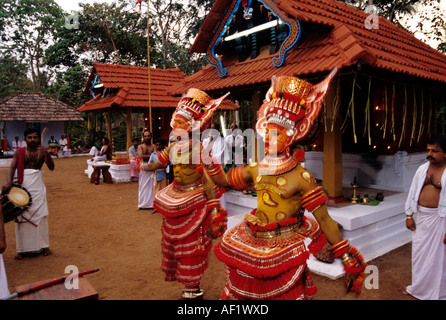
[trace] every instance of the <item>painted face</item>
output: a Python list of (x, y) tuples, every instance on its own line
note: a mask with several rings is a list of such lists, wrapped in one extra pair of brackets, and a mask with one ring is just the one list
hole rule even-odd
[(191, 127), (190, 121), (189, 121), (184, 117), (182, 115), (176, 114), (172, 120), (172, 124), (171, 125), (173, 129), (180, 129), (188, 131)]
[(432, 144), (428, 144), (427, 147), (427, 155), (426, 157), (429, 162), (433, 164), (441, 164), (445, 162), (446, 160), (446, 153), (441, 149), (440, 145), (436, 144), (430, 145)]
[(279, 154), (285, 151), (291, 139), (287, 136), (285, 128), (274, 123), (268, 123), (266, 128), (265, 143), (265, 154), (274, 155)]

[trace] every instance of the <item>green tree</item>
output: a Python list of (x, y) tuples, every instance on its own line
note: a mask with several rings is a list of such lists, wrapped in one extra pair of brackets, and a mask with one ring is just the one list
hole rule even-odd
[(61, 29), (55, 36), (57, 40), (46, 52), (49, 65), (54, 66), (62, 65), (70, 67), (80, 64), (90, 67), (93, 62), (111, 63), (147, 66), (146, 25), (146, 20), (138, 14), (131, 12), (125, 2), (115, 2), (111, 4), (104, 3), (80, 4), (81, 10), (71, 15), (78, 23), (73, 23), (66, 28)]
[(27, 64), (27, 70), (30, 75), (33, 86), (33, 90), (38, 91), (43, 87), (47, 86), (51, 74), (51, 70), (46, 69), (46, 64), (44, 60), (44, 51), (53, 40), (53, 34), (62, 28), (63, 24), (63, 10), (52, 0), (0, 0), (0, 15), (1, 19), (0, 28), (2, 32), (2, 43), (0, 49), (4, 52), (8, 52), (9, 56), (14, 58)]
[(32, 88), (32, 84), (26, 76), (27, 67), (26, 64), (22, 63), (9, 53), (5, 52), (4, 54), (0, 54), (0, 100), (14, 93), (19, 90), (22, 91), (28, 91)]

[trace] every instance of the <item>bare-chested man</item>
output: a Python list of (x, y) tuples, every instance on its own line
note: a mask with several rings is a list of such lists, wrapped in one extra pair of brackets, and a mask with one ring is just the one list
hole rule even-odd
[(406, 288), (405, 292), (418, 299), (427, 300), (433, 300), (446, 299), (446, 186), (446, 137), (438, 136), (429, 140), (427, 144), (427, 162), (419, 167), (413, 179), (406, 203), (406, 226), (409, 230), (414, 231), (412, 243), (412, 284)]
[(7, 177), (7, 182), (2, 188), (5, 193), (11, 189), (16, 170), (18, 183), (28, 190), (32, 198), (32, 204), (23, 214), (16, 219), (16, 242), (17, 254), (16, 259), (22, 259), (24, 254), (31, 253), (42, 253), (45, 255), (50, 255), (48, 225), (47, 217), (49, 212), (46, 197), (46, 189), (44, 183), (41, 169), (44, 162), (50, 170), (54, 170), (55, 166), (50, 154), (40, 142), (39, 131), (37, 128), (31, 128), (26, 130), (24, 134), (27, 147), (20, 147), (14, 154)]
[[(138, 202), (138, 210), (153, 209), (153, 203), (154, 199), (153, 186), (154, 173), (147, 171), (141, 170), (139, 174)], [(155, 150), (155, 146), (152, 142), (152, 135), (150, 131), (145, 131), (143, 135), (143, 143), (138, 146), (138, 156), (144, 163), (148, 163), (152, 154)]]

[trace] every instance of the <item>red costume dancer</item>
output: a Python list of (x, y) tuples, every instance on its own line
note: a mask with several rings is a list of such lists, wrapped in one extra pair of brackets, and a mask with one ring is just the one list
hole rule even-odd
[(185, 299), (193, 299), (201, 297), (204, 292), (198, 287), (203, 274), (208, 265), (207, 257), (212, 245), (212, 238), (221, 236), (225, 229), (225, 220), (227, 213), (220, 205), (218, 199), (224, 190), (212, 184), (211, 180), (207, 179), (201, 165), (201, 153), (202, 147), (199, 139), (192, 136), (192, 130), (197, 130), (198, 134), (208, 128), (213, 113), (227, 95), (215, 100), (211, 99), (206, 93), (196, 89), (189, 89), (186, 95), (181, 99), (171, 119), (172, 134), (179, 137), (179, 141), (173, 143), (166, 149), (158, 153), (158, 161), (149, 165), (144, 169), (152, 171), (172, 163), (174, 168), (174, 181), (156, 194), (154, 208), (164, 216), (162, 231), (162, 250), (163, 254), (162, 269), (165, 273), (165, 281), (178, 281), (186, 286), (181, 297)]
[[(227, 265), (227, 279), (221, 299), (308, 299), (316, 293), (317, 289), (313, 284), (306, 263), (310, 253), (317, 253), (328, 239), (332, 246), (335, 257), (341, 257), (345, 267), (348, 286), (359, 293), (363, 279), (364, 261), (355, 248), (351, 247), (347, 241), (343, 239), (335, 221), (328, 214), (325, 203), (328, 199), (321, 187), (317, 185), (315, 178), (298, 163), (303, 159), (296, 159), (289, 153), (289, 146), (298, 141), (307, 138), (319, 114), (323, 100), (328, 90), (329, 85), (337, 70), (333, 71), (322, 83), (314, 85), (298, 78), (284, 76), (273, 78), (271, 87), (267, 94), (266, 100), (260, 109), (256, 130), (265, 139), (265, 157), (261, 162), (233, 168), (225, 175), (222, 169), (215, 165), (211, 167), (213, 181), (219, 185), (241, 190), (253, 185), (257, 192), (258, 207), (247, 215), (242, 223), (225, 234), (221, 242), (216, 245), (214, 250), (216, 257)], [(317, 221), (304, 216), (304, 210), (312, 212)], [(305, 238), (313, 239), (307, 249), (304, 243)]]

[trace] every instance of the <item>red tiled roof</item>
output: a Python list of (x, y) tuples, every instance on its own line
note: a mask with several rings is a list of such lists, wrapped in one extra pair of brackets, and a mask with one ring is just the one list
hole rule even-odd
[[(249, 58), (242, 62), (238, 62), (238, 57), (222, 57), (223, 67), (228, 68), (227, 76), (223, 78), (219, 77), (215, 68), (209, 65), (193, 75), (186, 77), (179, 85), (175, 85), (171, 90), (177, 94), (192, 86), (207, 91), (265, 82), (270, 82), (272, 75), (302, 75), (331, 70), (336, 66), (340, 68), (356, 64), (360, 59), (374, 67), (441, 82), (446, 82), (446, 56), (416, 38), (411, 34), (380, 16), (378, 29), (366, 29), (364, 22), (368, 14), (342, 2), (333, 0), (276, 0), (277, 7), (299, 21), (330, 26), (331, 30), (325, 33), (311, 33), (297, 43), (287, 54), (285, 64), (279, 68), (273, 66), (272, 59), (279, 54), (270, 55), (267, 49), (253, 60)], [(201, 28), (191, 49), (194, 52), (205, 52), (211, 40), (215, 26), (219, 22), (231, 0), (216, 0)]]
[[(89, 92), (90, 86), (96, 72), (106, 88), (115, 89), (119, 89), (118, 93), (112, 96), (100, 97), (88, 101), (82, 106), (77, 109), (80, 111), (89, 111), (114, 107), (121, 107), (144, 108), (149, 106), (149, 93), (148, 71), (147, 67), (141, 67), (94, 63), (91, 73), (86, 85), (85, 92)], [(167, 91), (172, 85), (183, 79), (186, 75), (178, 69), (151, 69), (150, 75), (151, 83), (151, 103), (152, 107), (157, 108), (176, 107), (179, 98), (170, 95)]]

